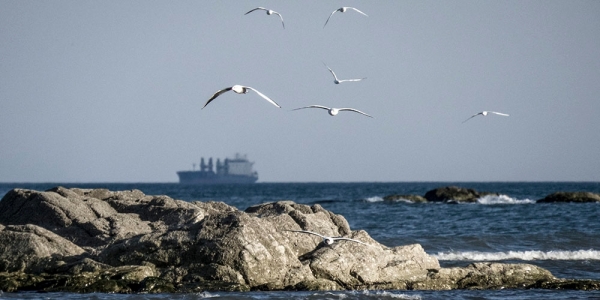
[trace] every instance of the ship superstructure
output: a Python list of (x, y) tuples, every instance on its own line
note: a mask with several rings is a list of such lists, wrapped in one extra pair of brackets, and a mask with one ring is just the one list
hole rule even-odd
[(208, 160), (207, 164), (202, 156), (199, 166), (199, 170), (195, 170), (195, 163), (192, 171), (181, 171), (177, 172), (180, 184), (212, 184), (231, 183), (236, 184), (249, 183), (253, 183), (258, 180), (258, 176), (257, 172), (253, 170), (253, 162), (248, 161), (246, 155), (236, 154), (234, 158), (225, 158), (222, 163), (221, 160), (217, 158), (216, 163), (216, 169), (211, 156)]

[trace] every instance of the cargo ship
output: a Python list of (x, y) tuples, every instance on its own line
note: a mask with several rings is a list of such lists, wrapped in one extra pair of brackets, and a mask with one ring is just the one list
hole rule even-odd
[(208, 159), (208, 163), (207, 164), (202, 156), (199, 166), (199, 170), (195, 170), (196, 164), (193, 164), (193, 169), (190, 171), (178, 171), (179, 181), (180, 184), (192, 184), (196, 185), (207, 184), (246, 184), (255, 183), (258, 179), (258, 173), (252, 169), (254, 162), (250, 162), (245, 155), (236, 154), (234, 158), (225, 158), (222, 163), (217, 157), (216, 164), (216, 171), (213, 167), (213, 161), (212, 157)]

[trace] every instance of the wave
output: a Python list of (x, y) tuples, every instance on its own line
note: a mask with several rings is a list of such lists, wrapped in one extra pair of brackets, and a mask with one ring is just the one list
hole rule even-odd
[(381, 202), (385, 200), (381, 197), (377, 196), (372, 196), (374, 197), (369, 197), (365, 199), (364, 200), (364, 201), (369, 202)]
[(483, 197), (482, 197), (477, 200), (477, 203), (482, 204), (490, 205), (495, 204), (535, 204), (536, 202), (535, 200), (525, 199), (522, 200), (518, 199), (512, 198), (506, 195), (488, 195)]
[(600, 260), (600, 250), (588, 250), (565, 251), (563, 250), (539, 251), (518, 251), (496, 252), (482, 252), (476, 251), (454, 252), (442, 252), (432, 255), (441, 261), (490, 261), (513, 260), (596, 260)]

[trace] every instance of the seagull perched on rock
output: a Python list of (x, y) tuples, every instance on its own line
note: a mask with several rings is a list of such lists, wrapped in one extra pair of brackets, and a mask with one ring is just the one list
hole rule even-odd
[(341, 7), (340, 9), (334, 10), (328, 18), (323, 28), (325, 27), (331, 17), (334, 13), (339, 12), (343, 13), (347, 11), (349, 9), (355, 10), (355, 11), (368, 17), (368, 15), (357, 9), (353, 7)]
[(244, 14), (246, 15), (254, 11), (258, 10), (262, 10), (266, 11), (266, 14), (269, 15), (275, 14), (279, 16), (281, 20), (284, 30), (285, 28), (285, 27), (283, 19), (280, 13), (277, 12), (263, 7), (258, 7), (251, 10)]
[(346, 240), (351, 241), (362, 244), (367, 245), (366, 243), (353, 239), (341, 237), (330, 237), (319, 234), (311, 231), (299, 230), (284, 230), (286, 231), (311, 234), (318, 236), (322, 238), (324, 243), (327, 245), (331, 245), (337, 240)]
[(335, 84), (339, 84), (343, 82), (349, 82), (360, 81), (364, 79), (366, 79), (366, 77), (357, 79), (349, 79), (339, 80), (333, 70), (330, 68), (324, 63), (323, 63), (328, 69), (333, 76), (334, 78), (334, 82)]
[(271, 103), (272, 104), (280, 108), (282, 107), (268, 97), (257, 90), (251, 87), (239, 85), (233, 85), (235, 86), (225, 88), (216, 92), (205, 104), (202, 109), (205, 107), (212, 101), (222, 94), (228, 91), (233, 91), (238, 94), (244, 94), (248, 93), (249, 89), (255, 92), (260, 96)]
[(507, 114), (498, 112), (490, 111), (483, 111), (473, 115), (464, 121), (462, 123), (466, 122), (472, 118), (478, 116), (478, 115), (487, 116), (488, 113), (491, 113), (502, 116), (510, 116)]
[(372, 116), (356, 109), (352, 108), (330, 108), (325, 106), (317, 105), (309, 105), (311, 106), (302, 107), (294, 109), (292, 110), (296, 110), (308, 108), (319, 108), (323, 109), (328, 110), (328, 112), (331, 116), (335, 116), (341, 111), (350, 111), (359, 113), (369, 117), (373, 118)]

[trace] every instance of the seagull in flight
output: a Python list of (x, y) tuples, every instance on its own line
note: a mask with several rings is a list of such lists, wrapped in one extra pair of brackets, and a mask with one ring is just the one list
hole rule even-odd
[(341, 7), (340, 9), (334, 10), (328, 18), (323, 28), (325, 27), (331, 17), (334, 13), (339, 12), (343, 13), (347, 11), (349, 9), (355, 10), (357, 12), (368, 17), (368, 15), (357, 9), (353, 7)]
[(502, 116), (510, 116), (507, 114), (498, 112), (490, 111), (483, 111), (473, 115), (461, 123), (464, 123), (473, 118), (479, 115), (486, 116), (489, 114), (487, 113), (491, 113)]
[(311, 231), (299, 230), (284, 230), (286, 231), (311, 234), (318, 236), (322, 238), (324, 243), (327, 245), (331, 245), (337, 240), (346, 240), (351, 241), (362, 244), (367, 245), (366, 243), (353, 239), (341, 237), (330, 237), (319, 234)]
[(296, 110), (308, 108), (319, 108), (323, 109), (328, 110), (328, 112), (331, 116), (335, 116), (341, 111), (350, 111), (359, 113), (369, 117), (373, 118), (372, 116), (356, 109), (352, 108), (330, 108), (325, 106), (317, 105), (309, 105), (311, 106), (302, 107), (294, 109), (292, 110)]
[(339, 80), (333, 70), (330, 68), (324, 63), (323, 63), (328, 69), (333, 76), (334, 78), (334, 82), (335, 84), (339, 84), (343, 82), (349, 82), (360, 81), (364, 79), (366, 79), (366, 77), (357, 79), (349, 79)]
[(266, 14), (269, 15), (275, 14), (279, 16), (281, 20), (284, 30), (285, 28), (285, 27), (283, 19), (280, 13), (277, 12), (263, 7), (258, 7), (251, 10), (244, 14), (246, 15), (254, 11), (258, 10), (262, 10), (266, 11)]
[(239, 85), (233, 85), (235, 86), (225, 88), (216, 92), (205, 104), (202, 109), (205, 107), (212, 101), (222, 94), (228, 91), (233, 91), (238, 94), (245, 94), (249, 92), (249, 90), (251, 90), (255, 92), (260, 96), (271, 103), (272, 104), (280, 108), (282, 107), (268, 97), (257, 90), (251, 87)]

